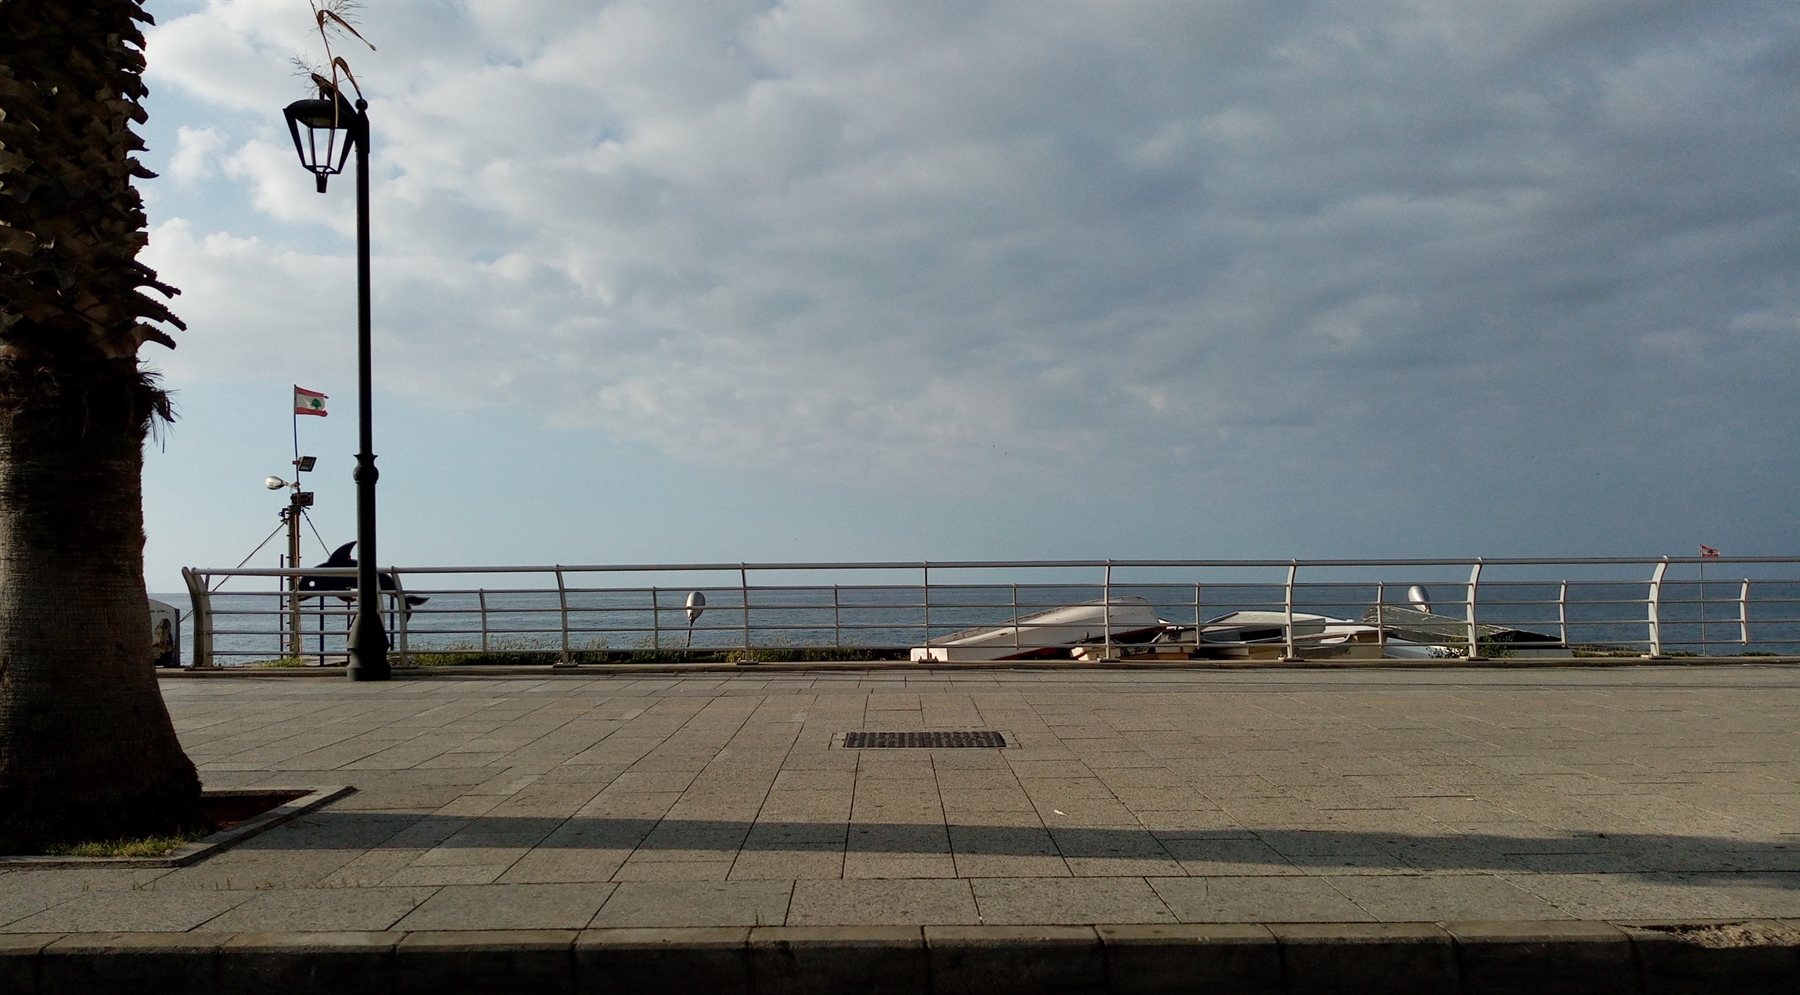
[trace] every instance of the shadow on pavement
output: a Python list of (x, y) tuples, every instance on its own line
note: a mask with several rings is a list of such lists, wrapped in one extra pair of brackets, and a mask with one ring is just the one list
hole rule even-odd
[[(1729, 875), (1747, 872), (1800, 872), (1800, 846), (1717, 837), (1664, 834), (1569, 834), (1523, 837), (1476, 833), (1441, 836), (1326, 829), (1151, 830), (1139, 827), (1058, 827), (967, 824), (864, 823), (500, 816), (466, 817), (328, 810), (304, 817), (237, 849), (280, 851), (454, 847), (500, 847), (568, 849), (721, 850), (1030, 856), (1181, 862), (1189, 873), (1244, 874), (1264, 873), (1284, 867), (1321, 871), (1335, 868), (1443, 871)], [(1800, 873), (1777, 881), (1784, 887), (1800, 888)]]

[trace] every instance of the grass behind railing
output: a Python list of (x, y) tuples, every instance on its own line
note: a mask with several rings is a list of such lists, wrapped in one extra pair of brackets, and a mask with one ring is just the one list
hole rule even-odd
[[(610, 648), (605, 640), (596, 640), (568, 650), (568, 662), (583, 665), (808, 662), (857, 662), (907, 659), (907, 650), (899, 649), (782, 646), (726, 649), (696, 649)], [(540, 666), (561, 660), (563, 650), (550, 640), (519, 640), (482, 650), (476, 643), (459, 643), (408, 653), (411, 664), (423, 667), (462, 666)]]

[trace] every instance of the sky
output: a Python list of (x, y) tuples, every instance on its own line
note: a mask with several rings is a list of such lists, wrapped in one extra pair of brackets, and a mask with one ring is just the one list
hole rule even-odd
[[(375, 433), (384, 565), (968, 559), (1693, 555), (1701, 542), (1736, 555), (1795, 554), (1800, 430), (1800, 6), (1780, 3), (642, 3), (379, 0), (354, 22), (375, 48), (335, 39), (371, 103)], [(320, 456), (309, 561), (354, 536), (355, 305), (353, 185), (345, 177), (321, 197), (296, 159), (279, 110), (307, 93), (291, 62), (323, 56), (305, 1), (149, 2), (146, 202), (152, 236), (142, 259), (180, 289), (178, 349), (146, 346), (181, 415), (146, 451), (147, 572), (151, 590), (178, 590), (181, 566), (233, 566), (275, 526), (283, 497), (261, 486), (293, 458), (290, 384), (329, 393), (329, 418), (301, 418), (300, 450)]]

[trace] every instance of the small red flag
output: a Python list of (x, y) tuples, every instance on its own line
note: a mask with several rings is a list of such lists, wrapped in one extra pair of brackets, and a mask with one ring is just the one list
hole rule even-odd
[(325, 394), (305, 389), (295, 385), (294, 390), (294, 414), (299, 415), (305, 415), (328, 416), (325, 403), (328, 398)]
[(1721, 555), (1717, 549), (1704, 545), (1700, 545), (1701, 556), (1709, 558), (1714, 557)]

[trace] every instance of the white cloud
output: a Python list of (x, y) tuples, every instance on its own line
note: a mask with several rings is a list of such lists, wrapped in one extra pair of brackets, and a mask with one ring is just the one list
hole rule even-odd
[(187, 186), (217, 175), (217, 158), (226, 145), (227, 138), (219, 129), (211, 127), (201, 128), (182, 126), (177, 131), (178, 148), (170, 160), (169, 175), (176, 183)]
[(354, 270), (341, 259), (278, 249), (255, 237), (194, 233), (189, 223), (179, 218), (154, 226), (142, 260), (183, 290), (172, 305), (190, 326), (178, 334), (176, 351), (146, 350), (146, 357), (164, 370), (172, 382), (261, 379), (273, 371), (293, 370), (295, 376), (339, 375), (354, 364)]
[[(961, 466), (977, 486), (982, 457), (997, 444), (1050, 477), (1076, 467), (1201, 477), (1273, 445), (1318, 468), (1373, 464), (1411, 474), (1410, 456), (1367, 441), (1427, 411), (1437, 437), (1496, 460), (1565, 420), (1574, 436), (1615, 430), (1585, 413), (1646, 381), (1679, 383), (1697, 362), (1726, 377), (1750, 360), (1732, 329), (1787, 327), (1794, 309), (1792, 213), (1796, 28), (1791, 9), (1747, 6), (1707, 14), (1614, 5), (441, 4), (370, 5), (365, 32), (382, 50), (348, 53), (373, 101), (380, 377), (418, 394), (530, 407), (556, 423), (596, 425), (688, 460), (820, 475), (906, 475)], [(246, 377), (293, 348), (325, 285), (348, 306), (347, 261), (281, 250), (303, 224), (349, 233), (349, 182), (319, 198), (274, 127), (225, 151), (217, 129), (183, 129), (176, 177), (204, 177), (217, 161), (260, 213), (229, 234), (201, 235), (170, 219), (157, 228), (153, 264), (187, 292), (180, 306), (194, 326), (170, 370), (196, 379)], [(219, 2), (157, 28), (149, 41), (154, 81), (226, 111), (267, 113), (297, 95), (283, 61), (305, 39), (300, 5)]]

